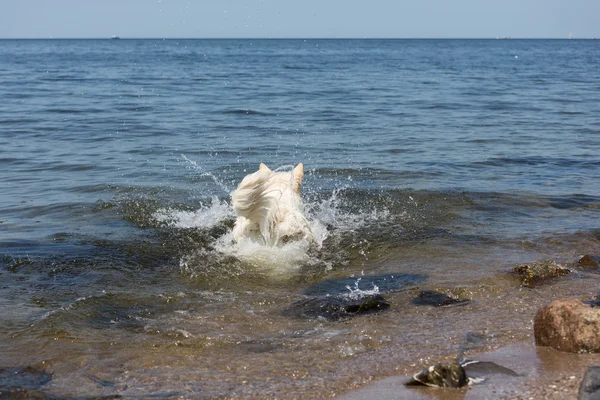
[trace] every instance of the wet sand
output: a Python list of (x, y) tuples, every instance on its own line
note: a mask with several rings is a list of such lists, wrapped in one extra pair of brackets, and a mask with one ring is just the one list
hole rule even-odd
[[(563, 257), (563, 264), (575, 268), (570, 276), (553, 279), (533, 288), (521, 287), (515, 275), (497, 270), (495, 275), (470, 281), (466, 293), (473, 302), (465, 306), (435, 307), (426, 307), (418, 311), (423, 321), (432, 321), (430, 325), (420, 330), (422, 344), (415, 348), (415, 343), (398, 343), (394, 351), (410, 353), (419, 357), (407, 357), (404, 363), (396, 364), (396, 374), (373, 382), (337, 397), (342, 400), (379, 399), (576, 399), (581, 381), (588, 367), (594, 365), (600, 365), (600, 354), (577, 354), (561, 352), (548, 347), (536, 346), (533, 337), (533, 319), (539, 308), (559, 298), (575, 297), (584, 300), (589, 300), (598, 293), (598, 271), (587, 271), (567, 262), (568, 257)], [(452, 347), (446, 345), (463, 334), (464, 340), (464, 357), (480, 361), (490, 361), (517, 372), (517, 377), (500, 374), (489, 374), (484, 382), (462, 389), (422, 388), (408, 388), (403, 385), (413, 374), (428, 366), (453, 359), (457, 356), (447, 351)], [(436, 280), (438, 287), (423, 285), (418, 289), (437, 289), (443, 286), (444, 278), (439, 276)], [(409, 290), (401, 295), (414, 298), (415, 293)], [(396, 302), (406, 304), (411, 300), (397, 298)], [(459, 269), (446, 268), (446, 272), (460, 273)], [(408, 319), (409, 312), (405, 310), (404, 319)], [(572, 262), (579, 258), (571, 257)]]
[(408, 388), (403, 385), (409, 377), (408, 375), (388, 377), (358, 390), (341, 395), (336, 399), (343, 400), (391, 399), (443, 399), (448, 400), (471, 399), (505, 399), (518, 400), (541, 399), (576, 399), (580, 383), (588, 367), (592, 365), (600, 365), (600, 354), (579, 354), (560, 352), (548, 347), (537, 347), (531, 340), (505, 346), (496, 351), (470, 355), (469, 357), (481, 361), (491, 361), (518, 372), (518, 377), (500, 374), (489, 375), (484, 382), (462, 389), (430, 388)]

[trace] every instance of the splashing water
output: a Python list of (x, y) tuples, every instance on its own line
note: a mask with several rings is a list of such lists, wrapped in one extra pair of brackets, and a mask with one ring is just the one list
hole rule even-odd
[(292, 274), (309, 261), (309, 255), (310, 243), (305, 240), (293, 241), (280, 246), (267, 246), (256, 242), (248, 238), (244, 238), (238, 241), (234, 241), (231, 232), (218, 239), (215, 249), (219, 252), (239, 259), (273, 276), (284, 276)]
[[(303, 240), (268, 246), (250, 239), (234, 240), (229, 223), (235, 219), (235, 215), (228, 200), (213, 196), (207, 204), (194, 211), (189, 211), (172, 208), (162, 208), (153, 213), (153, 217), (158, 223), (166, 227), (178, 229), (197, 229), (207, 231), (217, 226), (226, 227), (227, 232), (216, 238), (209, 239), (212, 244), (198, 243), (198, 248), (181, 256), (180, 263), (183, 272), (192, 276), (241, 275), (250, 268), (256, 272), (261, 272), (273, 278), (289, 277), (298, 272), (303, 266), (316, 265), (325, 272), (332, 268), (332, 257), (343, 257), (339, 240), (359, 241), (352, 244), (359, 248), (364, 245), (362, 235), (355, 236), (361, 229), (371, 226), (379, 226), (389, 219), (390, 211), (385, 208), (372, 208), (365, 212), (353, 212), (349, 200), (340, 195), (341, 190), (336, 189), (327, 197), (321, 200), (312, 199), (305, 203), (305, 214), (315, 242)], [(352, 297), (377, 293), (377, 287), (370, 291), (359, 290), (357, 286), (351, 290)], [(326, 247), (335, 246), (335, 253)], [(236, 266), (232, 265), (233, 259), (237, 260)]]
[[(324, 271), (332, 269), (331, 251), (324, 247), (336, 246), (336, 254), (344, 253), (339, 247), (343, 237), (346, 242), (349, 237), (360, 251), (363, 241), (361, 230), (373, 226), (379, 228), (391, 219), (391, 211), (384, 205), (363, 204), (358, 210), (352, 199), (352, 193), (339, 188), (333, 190), (329, 196), (323, 197), (309, 192), (305, 197), (304, 212), (314, 239), (314, 243), (304, 240), (282, 243), (275, 246), (266, 246), (251, 239), (234, 240), (230, 225), (236, 217), (229, 200), (214, 196), (205, 204), (195, 211), (183, 210), (175, 208), (161, 208), (152, 213), (152, 218), (161, 226), (177, 229), (197, 229), (201, 231), (207, 231), (220, 226), (219, 236), (205, 234), (206, 241), (198, 242), (198, 248), (192, 251), (187, 250), (180, 257), (180, 265), (183, 271), (191, 275), (241, 275), (248, 268), (265, 273), (273, 277), (294, 275), (302, 267), (308, 265), (321, 265)], [(225, 192), (229, 195), (230, 189), (214, 175), (206, 172), (202, 167), (182, 154), (182, 158), (203, 176), (208, 176)], [(377, 293), (376, 287), (371, 291), (360, 290), (356, 284), (355, 288), (349, 288), (351, 297)], [(294, 166), (280, 166), (276, 171), (288, 170)], [(223, 227), (227, 231), (223, 235)]]
[(374, 289), (368, 290), (363, 290), (359, 288), (359, 284), (362, 278), (358, 278), (355, 282), (353, 287), (347, 284), (346, 288), (350, 291), (346, 294), (344, 294), (353, 300), (357, 300), (369, 296), (376, 295), (380, 293), (379, 288), (375, 283), (372, 283)]
[(207, 172), (199, 165), (195, 161), (191, 160), (183, 154), (180, 156), (193, 167), (192, 168), (200, 173), (199, 176), (208, 177), (213, 180), (215, 184), (225, 192), (229, 194), (233, 189), (229, 188), (214, 175), (211, 173)]
[(342, 189), (334, 189), (329, 197), (321, 202), (316, 202), (306, 206), (308, 215), (324, 224), (343, 231), (353, 231), (373, 222), (385, 220), (389, 217), (390, 211), (386, 209), (379, 210), (375, 208), (367, 212), (350, 212), (343, 209), (344, 201), (340, 196)]
[(217, 196), (213, 196), (209, 205), (201, 208), (195, 211), (185, 211), (166, 208), (162, 208), (158, 210), (153, 214), (153, 218), (160, 223), (175, 228), (183, 229), (194, 228), (208, 229), (225, 220), (232, 217), (233, 213), (229, 204), (225, 201), (219, 200)]

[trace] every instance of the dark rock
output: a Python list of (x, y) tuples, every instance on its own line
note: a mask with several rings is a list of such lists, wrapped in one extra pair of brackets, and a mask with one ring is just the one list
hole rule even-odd
[(414, 375), (410, 380), (405, 383), (406, 386), (421, 386), (440, 387), (459, 388), (467, 385), (468, 383), (466, 372), (462, 365), (455, 361), (455, 362), (440, 363), (425, 369)]
[(303, 294), (310, 296), (314, 296), (337, 295), (347, 293), (354, 290), (372, 290), (377, 287), (379, 293), (384, 293), (397, 291), (409, 286), (425, 281), (428, 278), (424, 275), (416, 274), (395, 273), (393, 274), (386, 274), (370, 276), (351, 277), (349, 278), (325, 280), (314, 284), (305, 290)]
[(600, 308), (591, 306), (573, 298), (555, 300), (537, 312), (534, 322), (534, 333), (536, 344), (542, 346), (549, 346), (561, 351), (582, 353), (583, 352), (600, 352)]
[(435, 291), (428, 290), (424, 290), (419, 292), (418, 296), (411, 302), (416, 305), (424, 305), (437, 307), (453, 305), (463, 305), (467, 304), (471, 300), (465, 299), (461, 299), (449, 296), (443, 293)]
[(522, 264), (514, 268), (512, 272), (519, 276), (522, 285), (528, 287), (534, 287), (541, 283), (550, 279), (566, 275), (571, 273), (571, 270), (560, 265), (553, 260), (542, 260), (532, 263), (528, 263)]
[(12, 388), (6, 389), (0, 388), (0, 400), (54, 400), (57, 398), (47, 396), (42, 392), (36, 390), (32, 390), (21, 388)]
[(32, 390), (36, 390), (52, 380), (51, 375), (40, 369), (30, 366), (28, 367), (0, 367), (0, 389), (5, 389), (18, 388)]
[(478, 383), (484, 381), (486, 375), (495, 374), (503, 374), (513, 376), (520, 376), (516, 372), (508, 368), (499, 365), (493, 362), (489, 362), (464, 359), (463, 360), (436, 364), (436, 365), (426, 368), (415, 375), (404, 384), (407, 386), (417, 386), (446, 387), (457, 388)]
[(389, 308), (389, 304), (381, 295), (375, 294), (376, 295), (357, 296), (351, 295), (329, 296), (301, 300), (293, 303), (283, 311), (283, 315), (299, 318), (310, 319), (322, 318), (330, 321), (334, 321), (362, 314), (376, 313)]
[(595, 270), (599, 269), (600, 262), (600, 258), (599, 256), (587, 255), (583, 255), (577, 262), (575, 266), (579, 268), (586, 269), (590, 269)]
[(589, 301), (585, 301), (584, 304), (590, 305), (592, 307), (600, 307), (600, 295), (598, 296), (597, 296), (592, 300)]
[(48, 396), (37, 390), (52, 380), (52, 376), (41, 369), (31, 367), (0, 367), (0, 400), (5, 399), (50, 399)]
[(578, 400), (600, 400), (600, 366), (590, 366), (586, 372), (581, 382), (578, 394)]

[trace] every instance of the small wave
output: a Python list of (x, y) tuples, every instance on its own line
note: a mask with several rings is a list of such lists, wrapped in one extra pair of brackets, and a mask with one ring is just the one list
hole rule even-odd
[(515, 157), (509, 157), (505, 158), (491, 158), (484, 161), (479, 161), (472, 164), (495, 166), (518, 165), (539, 166), (543, 165), (564, 166), (576, 166), (586, 162), (573, 159), (554, 157), (556, 158), (540, 157), (526, 157), (521, 158)]
[(13, 125), (22, 124), (27, 124), (36, 123), (40, 121), (40, 120), (29, 118), (25, 118), (21, 119), (10, 119), (0, 120), (0, 124), (9, 124)]
[(267, 113), (249, 109), (234, 109), (232, 110), (226, 110), (221, 113), (225, 114), (229, 114), (250, 115), (260, 115), (264, 116), (269, 114)]
[(87, 298), (85, 297), (80, 297), (78, 298), (77, 298), (73, 301), (65, 305), (60, 307), (61, 308), (51, 310), (43, 314), (40, 318), (40, 320), (44, 320), (56, 313), (66, 311), (68, 311), (73, 309), (78, 305), (76, 304), (87, 300)]
[(123, 105), (125, 106), (120, 106), (116, 108), (117, 110), (122, 111), (138, 112), (153, 111), (155, 110), (155, 108), (150, 106), (143, 106), (129, 105), (131, 106)]
[(600, 208), (600, 200), (597, 196), (593, 196), (582, 194), (572, 194), (574, 195), (558, 196), (553, 196), (549, 198), (549, 205), (554, 208), (561, 209), (582, 209), (586, 208), (595, 209)]
[(284, 64), (283, 67), (284, 69), (295, 70), (309, 70), (313, 69), (313, 67), (303, 66), (296, 65)]
[(581, 115), (585, 114), (584, 112), (576, 111), (559, 111), (558, 114), (561, 115)]
[(55, 108), (51, 108), (46, 110), (46, 112), (52, 113), (65, 114), (76, 114), (86, 112), (102, 112), (101, 110), (93, 109), (84, 110), (78, 109), (69, 109)]
[(429, 110), (461, 110), (465, 108), (466, 106), (465, 104), (451, 103), (434, 103), (432, 104), (424, 105), (423, 108)]

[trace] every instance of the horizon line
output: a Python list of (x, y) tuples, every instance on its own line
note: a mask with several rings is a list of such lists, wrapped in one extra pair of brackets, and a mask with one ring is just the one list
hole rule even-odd
[(513, 37), (509, 36), (495, 37), (123, 37), (116, 35), (104, 37), (0, 37), (0, 40), (116, 40), (114, 39), (123, 40), (593, 40), (597, 37)]

